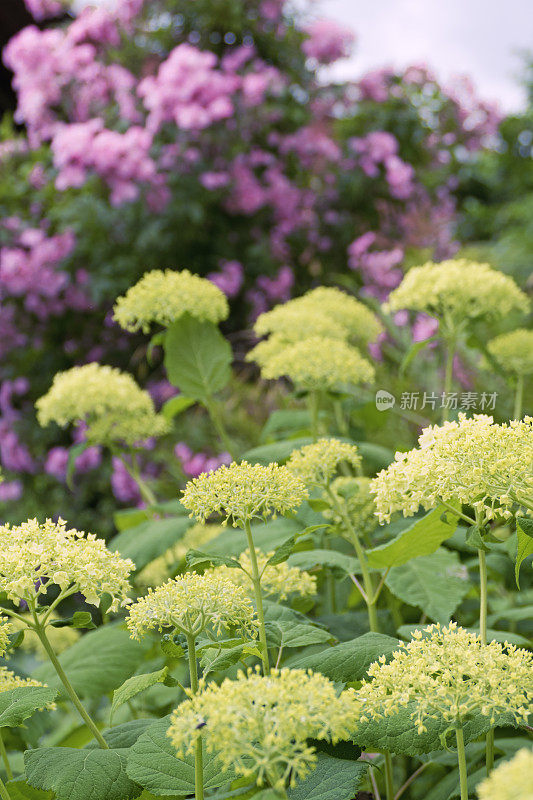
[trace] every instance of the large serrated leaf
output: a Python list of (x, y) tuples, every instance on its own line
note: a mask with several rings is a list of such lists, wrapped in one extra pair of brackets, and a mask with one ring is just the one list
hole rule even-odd
[(286, 648), (294, 648), (306, 646), (314, 644), (321, 644), (335, 640), (328, 631), (308, 623), (304, 623), (289, 621), (267, 622), (265, 623), (267, 638), (267, 643), (269, 647)]
[(377, 568), (387, 568), (401, 565), (416, 557), (431, 554), (448, 538), (452, 536), (457, 527), (442, 520), (443, 509), (437, 508), (416, 521), (390, 541), (371, 550), (367, 551), (367, 557), (370, 565)]
[[(59, 661), (78, 694), (87, 697), (98, 697), (115, 689), (134, 673), (142, 661), (148, 645), (139, 643), (130, 638), (128, 631), (121, 629), (116, 622), (102, 627), (85, 635), (59, 656)], [(34, 671), (32, 676), (56, 689), (63, 689), (52, 666), (45, 663)]]
[(42, 709), (49, 703), (53, 702), (57, 694), (57, 690), (44, 686), (21, 686), (0, 693), (0, 727), (15, 727), (21, 725), (23, 721), (33, 715), (37, 710)]
[(360, 568), (358, 559), (352, 556), (333, 550), (317, 549), (293, 553), (288, 559), (289, 566), (295, 566), (305, 570), (309, 570), (319, 566), (328, 568), (346, 574), (355, 574), (359, 572)]
[(288, 792), (289, 800), (351, 800), (355, 795), (356, 791), (366, 772), (368, 765), (357, 761), (335, 758), (319, 752), (316, 767), (307, 777)]
[[(154, 794), (176, 796), (194, 794), (194, 756), (178, 758), (167, 734), (171, 718), (165, 717), (152, 725), (139, 738), (129, 751), (127, 771), (130, 778)], [(229, 782), (235, 777), (231, 772), (221, 773), (220, 762), (212, 755), (204, 753), (204, 788), (209, 789), (216, 788)]]
[(122, 705), (130, 700), (138, 694), (155, 685), (165, 680), (168, 672), (168, 666), (151, 673), (146, 673), (139, 675), (135, 675), (127, 679), (119, 688), (114, 691), (110, 718), (111, 720), (116, 710)]
[(390, 570), (385, 583), (394, 595), (407, 604), (419, 607), (430, 619), (444, 624), (448, 623), (452, 615), (467, 594), (471, 586), (466, 569), (462, 565), (456, 553), (442, 549), (430, 555), (418, 557)]
[(382, 655), (390, 657), (399, 644), (398, 640), (383, 634), (375, 633), (367, 633), (362, 636), (327, 649), (291, 662), (291, 667), (307, 669), (320, 672), (333, 681), (346, 683), (360, 680), (365, 677), (368, 667)]
[(230, 345), (215, 325), (207, 321), (202, 322), (186, 314), (168, 327), (164, 341), (165, 355), (164, 363), (170, 382), (179, 388), (183, 394), (190, 398), (204, 402), (225, 387), (231, 376), (232, 353)]
[(126, 775), (126, 764), (128, 749), (112, 750), (95, 749), (91, 750), (81, 750), (65, 747), (53, 747), (26, 751), (24, 755), (26, 774), (28, 783), (38, 789), (55, 792), (57, 800), (131, 800), (139, 796), (141, 792), (140, 787)]

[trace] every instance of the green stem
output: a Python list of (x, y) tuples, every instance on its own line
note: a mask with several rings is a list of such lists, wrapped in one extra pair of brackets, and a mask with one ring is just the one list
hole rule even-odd
[(102, 749), (109, 749), (108, 745), (94, 722), (84, 707), (63, 669), (47, 638), (45, 630), (41, 624), (35, 612), (33, 612), (35, 623), (35, 630), (49, 658), (71, 701), (87, 726)]
[(11, 800), (11, 798), (9, 794), (3, 781), (0, 778), (0, 798), (2, 798), (2, 800)]
[(453, 364), (456, 346), (456, 341), (454, 336), (450, 336), (445, 339), (446, 349), (446, 360), (444, 386), (443, 388), (444, 396), (442, 412), (442, 423), (447, 422), (449, 415), (449, 408), (446, 401), (451, 391), (453, 380)]
[(205, 398), (204, 404), (213, 425), (219, 437), (224, 448), (231, 456), (234, 461), (238, 456), (224, 424), (220, 412), (217, 401), (213, 397)]
[(0, 752), (5, 768), (8, 780), (13, 780), (13, 775), (4, 742), (2, 734), (2, 730), (0, 727)]
[(252, 569), (252, 580), (253, 584), (257, 615), (259, 624), (259, 634), (263, 665), (263, 671), (266, 676), (270, 671), (269, 660), (263, 607), (261, 585), (256, 553), (250, 524), (249, 520), (245, 520), (245, 529), (247, 537)]
[(392, 758), (391, 753), (387, 751), (384, 755), (385, 755), (385, 772), (386, 792), (386, 796), (387, 800), (394, 800), (393, 768), (392, 762)]
[(348, 432), (348, 427), (342, 406), (342, 401), (336, 398), (333, 402), (334, 410), (337, 428), (339, 433), (343, 436), (347, 436)]
[(131, 466), (125, 458), (121, 456), (121, 459), (127, 471), (136, 483), (138, 487), (142, 497), (149, 506), (157, 505), (157, 499), (151, 489), (142, 477), (138, 462), (135, 454), (132, 451), (131, 456), (132, 461)]
[(461, 727), (457, 727), (456, 730), (457, 754), (460, 778), (460, 794), (461, 800), (468, 800), (468, 789), (467, 774), (466, 757), (465, 752), (463, 731)]
[(494, 764), (494, 730), (492, 727), (488, 732), (486, 736), (486, 772), (488, 778), (493, 768)]
[(310, 391), (307, 395), (307, 402), (310, 418), (312, 439), (313, 438), (315, 442), (319, 436), (319, 417), (318, 396), (316, 391)]
[(375, 632), (379, 632), (379, 627), (373, 581), (369, 570), (365, 551), (347, 513), (337, 500), (334, 494), (328, 486), (326, 490), (334, 507), (341, 518), (349, 534), (359, 561), (366, 599), (364, 598), (367, 606), (370, 631)]
[(522, 416), (523, 399), (524, 383), (524, 376), (520, 374), (517, 378), (515, 393), (514, 408), (513, 415), (514, 419), (519, 420)]
[[(201, 735), (197, 740), (195, 746), (195, 800), (203, 800), (204, 796), (203, 777), (203, 745)], [(197, 695), (199, 686), (198, 679), (198, 672), (195, 643), (195, 636), (187, 633), (188, 656), (191, 691)]]
[(478, 550), (480, 583), (480, 610), (479, 623), (481, 640), (483, 644), (487, 644), (487, 579), (486, 556), (484, 550)]

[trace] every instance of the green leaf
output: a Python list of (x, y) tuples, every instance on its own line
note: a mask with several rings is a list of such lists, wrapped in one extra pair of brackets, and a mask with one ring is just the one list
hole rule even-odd
[(113, 538), (107, 546), (112, 550), (118, 550), (121, 556), (132, 559), (135, 565), (136, 571), (140, 571), (149, 563), (167, 550), (180, 540), (193, 523), (191, 519), (181, 516), (161, 519), (151, 519), (127, 529)]
[(451, 525), (442, 520), (442, 508), (437, 508), (415, 522), (390, 541), (383, 545), (367, 551), (368, 562), (372, 567), (383, 568), (397, 566), (404, 564), (416, 557), (431, 554), (448, 538), (454, 533), (457, 525)]
[(402, 565), (391, 569), (386, 579), (386, 584), (394, 595), (407, 604), (418, 607), (432, 620), (446, 624), (471, 587), (466, 569), (461, 563), (457, 553), (441, 549), (430, 555), (417, 557)]
[(189, 513), (187, 509), (181, 504), (179, 500), (176, 499), (159, 503), (148, 508), (127, 508), (115, 512), (113, 516), (114, 523), (119, 532), (153, 519), (154, 512), (160, 513), (164, 516), (177, 516), (188, 517)]
[(50, 625), (57, 628), (70, 627), (77, 629), (95, 629), (96, 627), (92, 619), (92, 616), (90, 612), (75, 612), (73, 616), (69, 618), (64, 618), (50, 621)]
[(6, 785), (10, 799), (11, 800), (52, 800), (53, 795), (52, 792), (44, 792), (38, 789), (31, 787), (26, 781), (20, 780), (14, 780), (8, 782)]
[(160, 670), (150, 673), (146, 673), (139, 675), (135, 675), (125, 681), (119, 688), (114, 691), (110, 717), (111, 720), (116, 710), (116, 709), (133, 698), (133, 697), (149, 688), (157, 683), (164, 682), (168, 672), (168, 667), (165, 667)]
[(57, 800), (132, 800), (140, 795), (140, 787), (129, 778), (126, 773), (127, 749), (106, 749), (81, 750), (65, 747), (53, 748), (41, 748), (25, 751), (24, 760), (28, 783), (36, 788), (55, 792)]
[(322, 644), (328, 642), (332, 642), (335, 638), (326, 630), (315, 626), (309, 623), (305, 623), (288, 621), (265, 622), (268, 647), (296, 648), (316, 644)]
[(331, 569), (338, 570), (346, 574), (354, 574), (359, 572), (359, 562), (357, 558), (333, 550), (316, 549), (312, 550), (304, 551), (292, 554), (288, 560), (290, 565), (299, 567), (300, 569), (309, 570), (317, 566), (326, 567)]
[(378, 471), (387, 467), (394, 459), (394, 452), (388, 448), (373, 443), (357, 441), (355, 442), (364, 462), (370, 467), (372, 472)]
[(206, 648), (202, 656), (201, 662), (204, 669), (203, 678), (214, 672), (226, 670), (248, 656), (253, 655), (261, 659), (261, 651), (252, 643), (242, 643), (238, 645), (227, 649), (218, 647)]
[(228, 556), (220, 555), (213, 555), (197, 550), (191, 549), (186, 554), (186, 563), (189, 568), (193, 568), (202, 565), (222, 566), (224, 565), (230, 568), (237, 568), (242, 570), (241, 564), (235, 559)]
[(0, 728), (5, 727), (16, 727), (22, 724), (22, 722), (34, 714), (38, 710), (43, 708), (49, 703), (53, 702), (57, 694), (57, 690), (44, 686), (24, 686), (14, 688), (0, 693)]
[(320, 498), (310, 498), (307, 502), (313, 511), (320, 512), (330, 509), (330, 505), (327, 501)]
[(516, 521), (517, 539), (517, 549), (515, 569), (515, 576), (517, 587), (520, 589), (519, 581), (520, 569), (522, 563), (529, 555), (533, 554), (533, 520), (525, 517), (517, 517)]
[(361, 680), (365, 676), (369, 666), (382, 655), (389, 658), (399, 645), (398, 640), (383, 634), (375, 633), (366, 633), (364, 635), (314, 654), (292, 661), (291, 667), (296, 668), (309, 669), (320, 672), (335, 682), (347, 683)]
[(433, 342), (437, 341), (438, 336), (433, 336), (427, 339), (413, 343), (405, 355), (400, 365), (399, 372), (399, 376), (402, 377), (413, 360), (419, 353)]
[(279, 564), (286, 561), (292, 553), (296, 545), (298, 539), (315, 531), (328, 527), (327, 523), (309, 526), (291, 536), (275, 549), (274, 553), (267, 562), (267, 564), (274, 565)]
[[(77, 693), (85, 697), (99, 697), (117, 688), (136, 671), (142, 661), (147, 647), (131, 639), (128, 631), (120, 628), (118, 623), (111, 623), (86, 634), (59, 656), (59, 660)], [(33, 677), (56, 689), (63, 689), (52, 666), (44, 663), (34, 671)]]
[(318, 753), (316, 768), (302, 781), (288, 791), (288, 800), (352, 800), (368, 768), (367, 764), (350, 760), (334, 758), (324, 753)]
[(286, 438), (286, 434), (296, 433), (310, 428), (310, 417), (307, 410), (299, 409), (284, 409), (272, 411), (262, 431), (261, 436), (263, 442), (269, 438)]
[(202, 322), (186, 314), (168, 327), (164, 342), (165, 354), (164, 362), (168, 377), (171, 383), (179, 388), (183, 394), (192, 399), (206, 402), (213, 395), (225, 387), (231, 376), (232, 351), (230, 346), (214, 323), (206, 321)]
[(195, 403), (196, 401), (189, 397), (179, 394), (178, 396), (172, 397), (164, 403), (161, 409), (161, 413), (166, 419), (170, 421), (175, 417), (182, 413)]
[[(130, 750), (128, 758), (127, 769), (129, 777), (154, 794), (174, 796), (194, 794), (194, 756), (188, 756), (181, 758), (176, 756), (176, 752), (166, 734), (170, 723), (170, 717), (165, 717), (152, 725), (142, 734)], [(221, 773), (220, 763), (215, 756), (204, 752), (204, 787), (209, 790), (229, 783), (235, 777), (231, 772)]]
[[(111, 749), (130, 748), (153, 722), (153, 719), (141, 718), (138, 719), (133, 719), (102, 731), (102, 735), (105, 740)], [(85, 749), (94, 749), (99, 747), (98, 743), (93, 739), (86, 745)]]
[(314, 441), (312, 437), (298, 437), (300, 438), (288, 439), (250, 449), (243, 454), (242, 459), (247, 461), (253, 464), (257, 463), (267, 465), (273, 462), (281, 463), (287, 460), (293, 451), (311, 443)]

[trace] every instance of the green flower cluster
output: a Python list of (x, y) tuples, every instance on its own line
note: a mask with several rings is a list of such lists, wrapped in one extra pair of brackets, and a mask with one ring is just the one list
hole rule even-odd
[(292, 453), (286, 465), (289, 470), (303, 481), (305, 485), (323, 487), (327, 486), (336, 473), (339, 466), (342, 462), (346, 463), (356, 470), (361, 467), (361, 458), (356, 446), (335, 438), (321, 438), (316, 442), (302, 447)]
[(504, 372), (513, 374), (517, 376), (524, 376), (533, 374), (533, 331), (526, 329), (516, 329), (516, 330), (497, 336), (488, 343), (487, 349)]
[(533, 750), (524, 747), (518, 751), (514, 757), (508, 761), (501, 763), (491, 773), (477, 788), (478, 800), (533, 800)]
[(87, 424), (87, 440), (94, 444), (111, 445), (118, 442), (132, 445), (148, 438), (161, 435), (167, 432), (168, 424), (162, 415), (157, 414), (150, 395), (139, 387), (132, 376), (115, 368), (94, 362), (56, 374), (49, 392), (36, 402), (38, 421), (43, 427), (53, 421), (62, 426), (83, 421)]
[[(261, 590), (265, 596), (276, 596), (280, 600), (285, 600), (292, 594), (308, 597), (316, 594), (317, 588), (316, 578), (300, 568), (291, 566), (284, 562), (277, 564), (268, 564), (269, 559), (274, 555), (273, 551), (266, 554), (257, 549), (256, 554), (259, 574), (261, 578)], [(210, 573), (216, 575), (224, 575), (227, 579), (244, 588), (250, 593), (252, 592), (252, 564), (249, 550), (246, 550), (237, 558), (243, 569), (231, 568), (224, 565), (214, 568)]]
[(153, 270), (145, 274), (124, 296), (117, 299), (114, 309), (114, 319), (124, 330), (135, 331), (140, 329), (145, 333), (149, 332), (151, 325), (155, 323), (166, 327), (186, 313), (199, 320), (217, 323), (227, 318), (229, 309), (226, 297), (222, 291), (210, 281), (193, 274), (186, 270), (181, 271), (167, 270)]

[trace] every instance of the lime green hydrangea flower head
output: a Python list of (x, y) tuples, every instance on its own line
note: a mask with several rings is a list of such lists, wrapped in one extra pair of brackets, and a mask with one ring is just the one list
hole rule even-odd
[(355, 693), (362, 704), (361, 722), (381, 718), (396, 713), (407, 706), (412, 708), (412, 718), (420, 734), (426, 731), (425, 722), (429, 719), (443, 719), (453, 726), (460, 726), (473, 715), (485, 715), (494, 724), (499, 715), (511, 714), (517, 722), (527, 723), (533, 699), (533, 654), (512, 645), (493, 642), (484, 645), (477, 635), (450, 623), (446, 628), (436, 624), (414, 632), (412, 641), (401, 644), (387, 665), (384, 655), (368, 669), (369, 680)]
[(233, 766), (238, 775), (255, 778), (257, 785), (269, 784), (273, 787), (280, 789), (305, 777), (316, 764), (316, 755), (313, 747), (307, 743), (308, 738), (335, 742), (348, 737), (355, 708), (352, 690), (346, 690), (338, 696), (334, 686), (326, 677), (299, 669), (281, 669), (263, 677), (257, 671), (239, 672), (236, 680), (225, 679), (219, 687), (213, 683), (202, 685), (200, 692), (184, 702), (173, 712), (168, 734), (179, 756), (193, 752), (196, 740), (201, 736), (207, 752), (215, 752), (224, 772)]
[(533, 786), (532, 782), (533, 770), (533, 750), (525, 747), (517, 752), (513, 758), (498, 765), (484, 781), (477, 786), (477, 795), (480, 800), (533, 800)]
[(94, 362), (56, 374), (49, 392), (36, 402), (38, 421), (43, 427), (53, 421), (61, 426), (82, 421), (87, 424), (87, 440), (94, 444), (110, 445), (116, 442), (123, 442), (130, 445), (154, 436), (158, 436), (168, 431), (168, 424), (162, 415), (157, 414), (150, 395), (139, 387), (132, 376), (117, 369)]
[(503, 371), (509, 373), (519, 376), (524, 376), (533, 374), (533, 330), (523, 329), (518, 329), (513, 331), (496, 337), (489, 342), (487, 346), (488, 350)]
[(4, 656), (8, 647), (10, 642), (9, 635), (14, 632), (14, 627), (11, 622), (8, 618), (0, 616), (0, 657)]
[(293, 342), (303, 338), (303, 331), (306, 336), (323, 336), (333, 338), (354, 340), (364, 345), (376, 339), (382, 328), (380, 321), (369, 308), (352, 296), (334, 287), (318, 287), (302, 296), (289, 301), (259, 316), (254, 326), (254, 330), (258, 336), (274, 334), (283, 338), (288, 342)]
[(193, 573), (174, 578), (154, 589), (149, 589), (148, 594), (131, 604), (126, 622), (133, 638), (140, 639), (149, 631), (155, 629), (161, 632), (165, 628), (172, 628), (184, 634), (196, 636), (208, 627), (218, 633), (224, 629), (238, 628), (253, 634), (255, 630), (254, 611), (251, 601), (244, 590), (223, 576), (210, 574), (200, 575)]
[(345, 384), (358, 385), (364, 383), (371, 383), (374, 379), (374, 368), (355, 347), (342, 340), (326, 337), (312, 336), (301, 341), (281, 346), (281, 342), (277, 339), (267, 347), (261, 348), (261, 343), (249, 355), (251, 360), (259, 353), (262, 377), (266, 379), (288, 378), (299, 388), (310, 390), (322, 388), (333, 388)]
[(421, 506), (426, 510), (438, 506), (441, 501), (448, 502), (455, 500), (473, 506), (487, 521), (500, 514), (509, 519), (512, 505), (522, 501), (531, 503), (533, 492), (533, 418), (527, 417), (520, 421), (514, 420), (498, 426), (490, 416), (479, 415), (469, 418), (460, 413), (459, 420), (425, 428), (419, 438), (419, 448), (403, 453), (396, 453), (395, 460), (387, 469), (380, 472), (371, 484), (380, 521), (389, 521), (394, 511), (402, 511), (405, 516), (413, 516)]
[(0, 526), (0, 591), (5, 592), (8, 598), (17, 604), (23, 599), (31, 608), (37, 604), (41, 595), (46, 595), (49, 585), (57, 585), (67, 595), (80, 592), (89, 604), (97, 606), (102, 594), (107, 593), (112, 599), (110, 609), (114, 611), (130, 602), (127, 596), (130, 589), (128, 578), (134, 566), (132, 561), (108, 550), (104, 541), (94, 535), (67, 528), (65, 522), (59, 518), (57, 523), (47, 519), (43, 525), (34, 519), (16, 526), (6, 525)]
[[(53, 611), (47, 618), (46, 629), (46, 634), (55, 654), (59, 654), (70, 647), (78, 641), (81, 635), (80, 631), (69, 626), (56, 627), (49, 624), (52, 622), (61, 618)], [(34, 622), (31, 613), (21, 614), (22, 620), (13, 617), (11, 622), (14, 632), (23, 631), (25, 636), (18, 648), (36, 656), (42, 660), (47, 660), (48, 657), (40, 639), (34, 630), (27, 626), (23, 620), (27, 620), (30, 625)]]
[(245, 461), (238, 464), (234, 462), (229, 466), (224, 465), (215, 471), (204, 473), (187, 484), (181, 498), (182, 503), (199, 521), (205, 521), (211, 514), (216, 513), (225, 517), (225, 525), (229, 521), (235, 526), (244, 527), (245, 522), (255, 519), (265, 520), (269, 517), (295, 510), (307, 496), (307, 492), (302, 481), (291, 473), (287, 468), (273, 463), (266, 466), (257, 464), (252, 465)]
[(169, 548), (166, 552), (146, 565), (136, 576), (137, 584), (144, 586), (155, 586), (163, 582), (170, 577), (180, 562), (184, 560), (188, 551), (192, 549), (199, 549), (219, 535), (223, 529), (221, 525), (197, 523), (191, 526), (180, 540)]
[(513, 312), (525, 314), (529, 311), (529, 300), (512, 278), (492, 268), (487, 263), (479, 263), (465, 259), (454, 259), (437, 263), (429, 262), (422, 266), (410, 268), (399, 286), (392, 291), (385, 306), (385, 311), (396, 311), (406, 309), (423, 312), (438, 318), (446, 328), (454, 329), (464, 325), (465, 321), (485, 318), (491, 321), (503, 319)]
[(356, 446), (335, 438), (321, 438), (316, 442), (302, 447), (292, 453), (286, 465), (289, 470), (307, 485), (312, 486), (327, 486), (337, 471), (340, 464), (344, 462), (357, 470), (361, 465), (361, 459)]
[[(337, 478), (331, 483), (330, 488), (336, 500), (341, 506), (345, 503), (348, 516), (354, 529), (358, 534), (369, 535), (375, 530), (379, 523), (377, 517), (375, 501), (370, 491), (371, 479), (363, 476), (355, 477), (342, 476)], [(348, 532), (343, 529), (344, 521), (334, 508), (323, 513), (327, 518), (331, 518), (336, 525), (340, 526), (339, 533), (348, 534), (348, 538), (352, 541), (351, 537)]]
[(186, 313), (199, 320), (217, 323), (227, 318), (229, 311), (227, 299), (223, 292), (210, 281), (186, 270), (181, 271), (167, 270), (153, 270), (145, 274), (142, 279), (129, 289), (125, 295), (117, 299), (114, 309), (114, 319), (123, 329), (134, 332), (140, 329), (145, 333), (149, 332), (151, 325), (155, 323), (166, 327)]
[[(317, 590), (316, 578), (300, 568), (289, 566), (287, 562), (276, 564), (268, 564), (269, 559), (274, 555), (274, 550), (266, 554), (256, 549), (256, 555), (259, 574), (261, 578), (261, 589), (264, 596), (277, 596), (279, 600), (284, 600), (293, 594), (308, 597), (315, 595)], [(232, 568), (222, 565), (211, 570), (211, 574), (223, 575), (237, 585), (242, 586), (249, 594), (253, 596), (252, 571), (252, 564), (249, 550), (245, 550), (237, 559), (243, 568), (242, 570)]]

